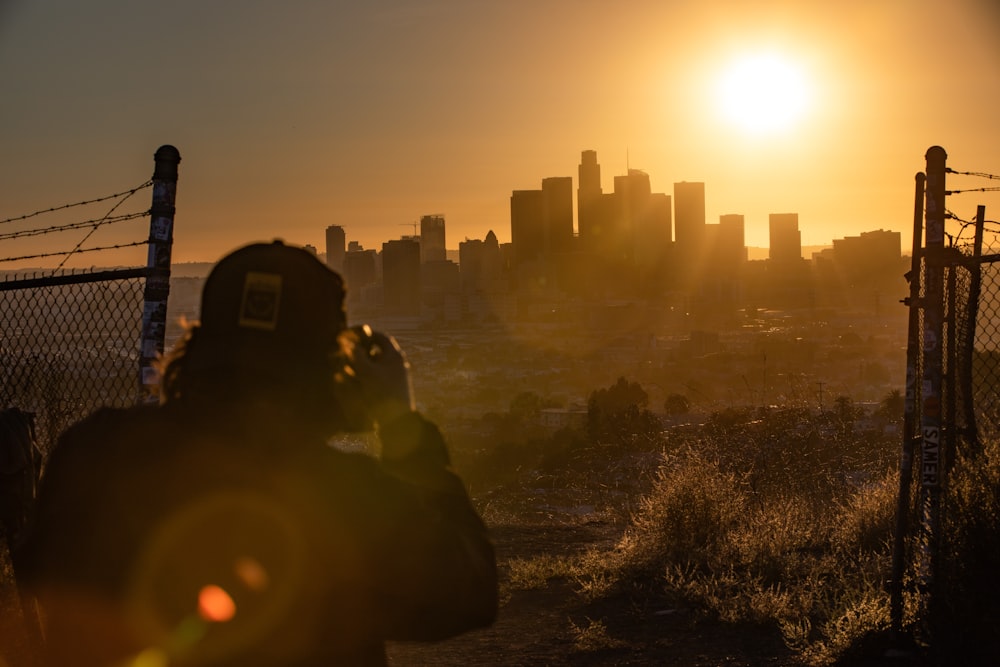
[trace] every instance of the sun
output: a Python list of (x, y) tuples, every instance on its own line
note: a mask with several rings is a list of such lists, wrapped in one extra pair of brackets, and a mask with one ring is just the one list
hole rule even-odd
[(715, 90), (717, 110), (726, 121), (751, 134), (772, 134), (793, 128), (809, 107), (810, 93), (807, 78), (803, 69), (793, 59), (769, 53), (742, 56), (731, 62), (717, 81)]

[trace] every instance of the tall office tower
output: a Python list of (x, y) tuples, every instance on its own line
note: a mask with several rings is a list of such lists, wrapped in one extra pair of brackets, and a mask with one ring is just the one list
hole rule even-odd
[(667, 261), (672, 238), (672, 221), (671, 196), (663, 193), (650, 193), (641, 213), (634, 219), (633, 238), (633, 254), (637, 268), (648, 269)]
[(690, 253), (701, 253), (706, 222), (705, 211), (705, 188), (703, 182), (680, 182), (674, 184), (674, 236), (676, 245), (681, 257)]
[(644, 222), (647, 226), (647, 230), (658, 245), (669, 246), (673, 241), (672, 196), (664, 193), (652, 193), (650, 197), (650, 210)]
[(571, 249), (573, 241), (573, 204), (572, 177), (549, 177), (542, 180), (543, 215), (545, 230), (545, 243), (544, 250), (546, 254), (567, 252)]
[(511, 239), (513, 247), (513, 260), (516, 265), (541, 258), (545, 250), (545, 212), (543, 190), (517, 190), (512, 192), (510, 200), (511, 220)]
[(420, 225), (421, 262), (442, 261), (447, 259), (445, 235), (445, 220), (443, 215), (439, 214), (421, 216)]
[(732, 264), (746, 261), (748, 256), (745, 244), (745, 220), (743, 214), (725, 214), (720, 216), (717, 245), (718, 261)]
[(769, 259), (775, 262), (786, 263), (798, 262), (802, 257), (801, 252), (801, 236), (798, 226), (798, 213), (793, 213), (769, 214)]
[(326, 245), (327, 265), (332, 269), (338, 272), (343, 272), (345, 249), (346, 236), (343, 227), (336, 225), (331, 225), (326, 228)]
[(640, 170), (629, 169), (628, 174), (614, 177), (615, 212), (608, 221), (609, 225), (601, 244), (610, 252), (609, 256), (619, 259), (630, 260), (634, 257), (634, 247), (637, 241), (636, 234), (648, 227), (645, 219), (648, 214), (651, 192), (649, 176)]
[(581, 162), (578, 168), (578, 186), (577, 197), (578, 219), (578, 234), (583, 245), (589, 245), (594, 237), (594, 227), (597, 221), (602, 193), (600, 166), (597, 161), (597, 152), (592, 150), (584, 150), (581, 155)]
[(382, 247), (383, 305), (385, 314), (389, 316), (405, 316), (409, 317), (420, 316), (421, 277), (420, 266), (420, 243), (412, 239), (401, 239), (385, 242)]
[(483, 241), (482, 269), (484, 284), (489, 287), (493, 286), (501, 280), (505, 265), (502, 250), (495, 233), (491, 230), (489, 230)]
[(482, 289), (482, 281), (484, 244), (482, 240), (476, 239), (467, 239), (459, 243), (459, 264), (462, 292), (474, 292)]
[(458, 263), (448, 260), (433, 260), (421, 264), (421, 302), (423, 313), (437, 320), (455, 320), (461, 316), (461, 293), (460, 270)]
[(497, 289), (502, 275), (502, 259), (499, 244), (494, 233), (491, 229), (483, 240), (469, 239), (459, 243), (459, 266), (463, 292), (483, 292)]
[(373, 250), (364, 250), (359, 248), (345, 253), (344, 257), (342, 274), (348, 296), (358, 296), (363, 288), (373, 285), (377, 280), (377, 253)]

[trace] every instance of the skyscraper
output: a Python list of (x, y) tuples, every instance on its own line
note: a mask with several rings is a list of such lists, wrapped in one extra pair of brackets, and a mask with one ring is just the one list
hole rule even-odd
[(571, 249), (573, 238), (573, 212), (572, 177), (550, 177), (542, 179), (543, 216), (545, 232), (544, 245), (544, 253), (548, 255), (555, 253), (565, 252)]
[(545, 210), (543, 194), (543, 190), (514, 190), (510, 198), (511, 232), (511, 240), (514, 252), (514, 264), (519, 265), (529, 261), (541, 258), (545, 250)]
[(747, 251), (745, 245), (745, 217), (741, 214), (726, 214), (720, 215), (716, 254), (718, 261), (729, 265), (747, 261)]
[(787, 263), (796, 262), (802, 258), (801, 247), (801, 236), (798, 226), (798, 213), (778, 213), (769, 215), (769, 259), (774, 262)]
[(459, 243), (459, 263), (462, 286), (463, 290), (469, 292), (483, 291), (496, 288), (501, 277), (502, 269), (502, 259), (499, 244), (494, 233), (491, 229), (483, 240), (469, 239)]
[(578, 188), (577, 197), (578, 219), (578, 234), (582, 244), (586, 246), (591, 244), (594, 237), (594, 227), (597, 223), (602, 193), (600, 166), (597, 161), (597, 152), (592, 150), (584, 150), (581, 155), (581, 162), (578, 168)]
[(706, 222), (705, 211), (705, 188), (703, 182), (680, 182), (674, 184), (674, 206), (675, 212), (674, 219), (675, 243), (681, 255), (692, 253), (699, 254), (702, 249)]
[(343, 272), (346, 238), (345, 232), (342, 226), (332, 225), (326, 228), (326, 245), (327, 265), (338, 273)]
[(443, 215), (439, 214), (421, 216), (420, 225), (420, 242), (421, 262), (442, 261), (447, 260), (445, 228), (445, 220)]
[(376, 251), (370, 250), (357, 249), (346, 252), (344, 257), (343, 276), (348, 295), (360, 294), (361, 289), (375, 284), (377, 277), (377, 261)]
[(633, 240), (633, 252), (635, 263), (638, 268), (644, 269), (667, 262), (672, 239), (672, 221), (671, 196), (663, 193), (651, 193), (634, 219)]
[(385, 315), (411, 317), (420, 315), (421, 280), (420, 267), (420, 243), (412, 239), (401, 239), (385, 242), (382, 247), (383, 301)]
[(638, 240), (637, 235), (646, 225), (646, 218), (649, 214), (651, 190), (649, 176), (644, 172), (634, 169), (629, 169), (626, 175), (614, 176), (614, 189), (616, 210), (610, 221), (609, 235), (601, 244), (610, 244), (611, 256), (622, 260), (633, 260), (635, 247)]

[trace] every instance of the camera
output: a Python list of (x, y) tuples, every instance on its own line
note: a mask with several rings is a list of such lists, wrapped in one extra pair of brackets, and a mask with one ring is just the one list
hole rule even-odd
[(370, 431), (374, 428), (374, 421), (369, 413), (367, 401), (364, 395), (359, 381), (351, 364), (351, 358), (363, 353), (373, 360), (379, 358), (384, 351), (374, 338), (370, 325), (364, 324), (346, 328), (340, 337), (347, 337), (346, 341), (342, 341), (342, 347), (350, 345), (354, 351), (349, 354), (345, 349), (341, 350), (340, 367), (335, 375), (334, 391), (336, 399), (335, 407), (339, 413), (337, 422), (344, 432), (355, 433)]

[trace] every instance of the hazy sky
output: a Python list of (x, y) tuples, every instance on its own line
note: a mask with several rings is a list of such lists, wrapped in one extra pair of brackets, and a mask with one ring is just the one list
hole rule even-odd
[[(536, 189), (547, 176), (576, 176), (581, 150), (597, 150), (605, 192), (628, 167), (645, 170), (655, 192), (672, 193), (674, 181), (704, 181), (708, 222), (728, 213), (744, 213), (748, 245), (767, 246), (767, 214), (797, 211), (804, 244), (816, 244), (878, 228), (900, 230), (909, 251), (914, 178), (930, 145), (942, 145), (954, 170), (1000, 174), (1000, 3), (990, 0), (868, 0), (765, 2), (638, 0), (371, 0), (171, 0), (0, 0), (0, 219), (128, 189), (151, 176), (153, 151), (169, 142), (181, 151), (174, 261), (213, 260), (243, 242), (277, 237), (322, 248), (326, 225), (343, 224), (349, 238), (371, 248), (408, 232), (423, 213), (445, 214), (449, 247), (494, 230), (501, 242), (510, 241), (509, 198), (513, 189)], [(752, 129), (753, 91), (728, 90), (737, 102), (720, 100), (719, 87), (731, 69), (761, 56), (776, 64), (773, 98), (791, 115), (771, 130)], [(1000, 196), (992, 192), (950, 197), (948, 207), (968, 220), (983, 202), (991, 219), (1000, 219)], [(1000, 186), (1000, 181), (949, 177), (949, 188)]]

